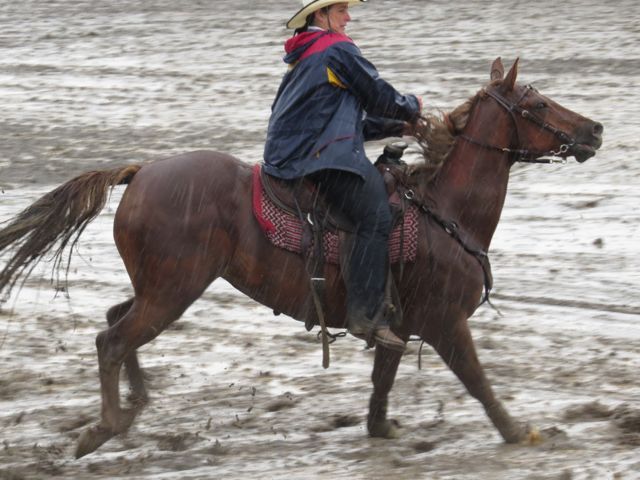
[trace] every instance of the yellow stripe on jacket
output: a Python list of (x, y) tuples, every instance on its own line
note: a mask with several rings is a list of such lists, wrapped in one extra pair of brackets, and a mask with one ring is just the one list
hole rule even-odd
[(340, 80), (337, 76), (331, 69), (331, 68), (327, 67), (327, 72), (328, 82), (332, 85), (338, 87), (338, 88), (347, 89), (347, 86), (343, 83)]

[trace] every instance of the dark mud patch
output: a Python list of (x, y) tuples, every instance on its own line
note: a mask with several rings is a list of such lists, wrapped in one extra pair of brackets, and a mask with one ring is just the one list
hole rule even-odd
[(355, 415), (344, 415), (340, 414), (338, 415), (334, 415), (322, 420), (319, 424), (312, 426), (311, 429), (314, 432), (326, 432), (333, 431), (338, 429), (351, 427), (363, 424), (364, 423), (364, 419)]
[(565, 421), (574, 422), (582, 421), (601, 420), (606, 419), (612, 416), (613, 412), (610, 408), (597, 401), (594, 401), (584, 404), (572, 406), (566, 409), (563, 416)]
[(625, 431), (632, 433), (640, 433), (640, 409), (634, 408), (627, 404), (622, 404), (614, 409), (613, 414), (613, 420), (616, 426)]
[(414, 443), (413, 442), (412, 448), (418, 453), (424, 453), (429, 452), (435, 449), (436, 448), (436, 444), (437, 443), (423, 440), (422, 441), (418, 441)]
[(632, 407), (627, 404), (621, 404), (613, 410), (612, 420), (614, 424), (620, 431), (620, 443), (626, 445), (637, 447), (640, 447), (640, 409)]
[(276, 412), (292, 408), (299, 402), (291, 393), (285, 393), (280, 397), (273, 400), (267, 403), (264, 409), (269, 412)]
[(204, 440), (197, 434), (193, 434), (188, 432), (184, 432), (186, 433), (162, 435), (156, 437), (157, 444), (157, 448), (162, 451), (180, 452), (191, 448)]

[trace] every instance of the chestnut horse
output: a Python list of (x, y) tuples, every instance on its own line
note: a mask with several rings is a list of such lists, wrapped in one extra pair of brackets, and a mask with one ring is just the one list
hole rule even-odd
[[(15, 217), (0, 233), (0, 252), (11, 248), (10, 258), (0, 274), (0, 292), (7, 294), (20, 278), (26, 276), (45, 253), (53, 250), (56, 263), (64, 268), (63, 250), (74, 245), (83, 229), (103, 208), (111, 186), (128, 184), (115, 216), (114, 238), (134, 288), (134, 297), (109, 309), (107, 316), (109, 328), (99, 333), (96, 339), (102, 400), (101, 421), (81, 434), (76, 452), (77, 458), (92, 452), (109, 439), (127, 430), (148, 398), (135, 350), (150, 341), (180, 317), (218, 276), (260, 303), (299, 320), (304, 320), (311, 290), (304, 257), (273, 246), (261, 230), (252, 212), (252, 166), (222, 153), (198, 151), (150, 163), (83, 174), (53, 190)], [(581, 162), (594, 155), (602, 142), (603, 126), (566, 109), (527, 86), (516, 84), (517, 60), (506, 76), (499, 58), (492, 65), (491, 82), (466, 103), (446, 116), (417, 126), (416, 137), (428, 140), (431, 152), (443, 148), (436, 137), (445, 138), (446, 159), (435, 173), (424, 165), (413, 166), (405, 178), (415, 204), (425, 210), (435, 211), (486, 253), (489, 247), (504, 204), (511, 165), (518, 161), (542, 161), (541, 157), (574, 157)], [(405, 339), (416, 335), (432, 346), (475, 398), (481, 402), (487, 414), (506, 442), (515, 443), (527, 438), (527, 428), (512, 418), (494, 394), (477, 357), (467, 320), (473, 314), (482, 296), (485, 274), (479, 262), (434, 217), (425, 213), (420, 220), (418, 253), (415, 262), (404, 265), (402, 277), (395, 271), (404, 319), (396, 334)], [(402, 354), (376, 346), (367, 428), (372, 436), (393, 437), (393, 423), (387, 419), (387, 401)], [(343, 328), (345, 313), (345, 291), (338, 266), (326, 264), (325, 271), (327, 293), (326, 322), (329, 327)], [(121, 408), (118, 379), (124, 362), (135, 403), (133, 408)]]

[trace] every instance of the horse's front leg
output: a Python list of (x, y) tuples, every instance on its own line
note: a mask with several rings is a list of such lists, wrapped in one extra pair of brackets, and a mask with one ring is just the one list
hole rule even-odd
[(517, 443), (528, 438), (529, 434), (529, 429), (512, 418), (499, 400), (496, 399), (491, 386), (485, 375), (476, 353), (474, 344), (466, 318), (462, 318), (451, 326), (447, 325), (429, 338), (424, 339), (433, 346), (445, 362), (461, 381), (472, 396), (482, 403), (487, 414), (504, 439), (508, 443)]
[(398, 367), (402, 356), (402, 352), (395, 351), (379, 346), (376, 346), (374, 366), (372, 376), (374, 388), (370, 401), (367, 425), (369, 433), (372, 437), (395, 438), (398, 432), (395, 424), (387, 418), (388, 395), (393, 385)]

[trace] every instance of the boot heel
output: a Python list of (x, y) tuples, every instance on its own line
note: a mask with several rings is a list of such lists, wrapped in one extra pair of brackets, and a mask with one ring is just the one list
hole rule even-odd
[(375, 329), (374, 339), (377, 344), (394, 351), (404, 352), (406, 348), (406, 343), (400, 338), (392, 332), (388, 326), (381, 326)]

